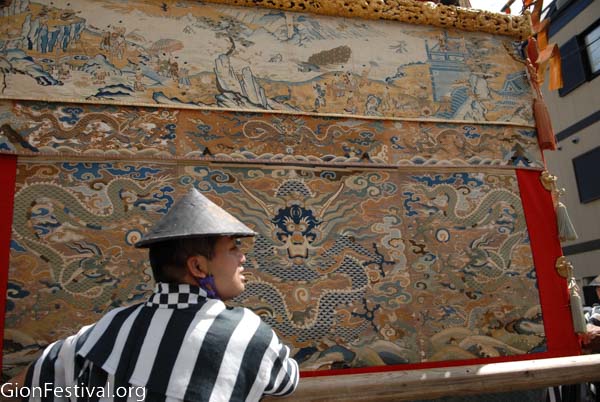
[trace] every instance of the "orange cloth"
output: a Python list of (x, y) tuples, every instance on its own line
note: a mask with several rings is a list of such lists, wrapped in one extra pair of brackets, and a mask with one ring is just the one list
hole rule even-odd
[(538, 67), (537, 71), (538, 81), (540, 83), (544, 82), (545, 70), (550, 66), (550, 75), (549, 90), (556, 90), (563, 87), (562, 73), (561, 60), (559, 48), (556, 44), (552, 44), (541, 51), (540, 52), (536, 63)]

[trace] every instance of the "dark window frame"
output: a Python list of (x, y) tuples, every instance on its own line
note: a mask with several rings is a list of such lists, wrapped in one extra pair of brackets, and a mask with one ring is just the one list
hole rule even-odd
[(591, 61), (587, 52), (584, 37), (596, 29), (600, 28), (600, 18), (599, 18), (578, 36), (580, 38), (580, 42), (582, 49), (582, 54), (585, 61), (584, 67), (586, 71), (586, 77), (588, 82), (600, 75), (600, 68), (598, 71), (594, 72), (591, 71)]
[[(592, 74), (591, 65), (584, 39), (585, 36), (600, 26), (600, 17), (580, 33), (574, 36), (563, 44), (560, 48), (564, 87), (559, 89), (559, 96), (564, 97), (586, 82), (590, 82), (600, 75), (600, 70)], [(565, 77), (564, 73), (571, 74)]]
[(548, 37), (550, 38), (561, 30), (588, 7), (595, 0), (569, 0), (558, 9), (557, 8), (557, 0), (553, 0), (547, 7), (548, 11), (545, 17), (550, 18), (551, 23), (548, 29)]
[[(588, 151), (583, 153), (572, 159), (573, 168), (576, 180), (576, 181), (580, 203), (585, 204), (595, 201), (600, 199), (600, 191), (596, 191), (596, 193), (588, 197), (584, 197), (580, 183), (582, 183), (584, 178), (578, 172), (576, 161), (581, 158), (585, 157), (593, 153), (600, 153), (600, 145)], [(589, 173), (592, 177), (596, 177), (598, 182), (600, 182), (600, 178), (597, 171)]]

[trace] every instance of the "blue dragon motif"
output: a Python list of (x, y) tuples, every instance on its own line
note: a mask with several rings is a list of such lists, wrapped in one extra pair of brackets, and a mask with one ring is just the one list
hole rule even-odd
[(72, 173), (74, 178), (81, 181), (87, 181), (103, 177), (102, 176), (102, 171), (104, 170), (113, 176), (130, 176), (131, 178), (141, 180), (161, 172), (163, 171), (159, 168), (141, 167), (137, 167), (134, 165), (125, 165), (122, 169), (114, 168), (112, 163), (82, 163), (63, 163), (62, 168), (66, 171)]
[(85, 111), (81, 108), (77, 107), (64, 107), (60, 110), (64, 113), (68, 115), (66, 116), (61, 116), (58, 121), (69, 123), (67, 124), (73, 125), (77, 123), (80, 119), (80, 115)]

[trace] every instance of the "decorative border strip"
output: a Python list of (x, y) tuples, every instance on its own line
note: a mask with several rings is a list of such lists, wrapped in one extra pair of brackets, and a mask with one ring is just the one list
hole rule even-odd
[(204, 156), (195, 158), (183, 157), (157, 157), (110, 155), (95, 155), (91, 154), (77, 155), (64, 153), (50, 154), (25, 151), (18, 152), (0, 151), (0, 156), (18, 156), (20, 161), (40, 162), (45, 161), (50, 162), (65, 161), (68, 157), (69, 161), (88, 162), (100, 162), (119, 161), (144, 162), (185, 165), (187, 166), (216, 165), (271, 166), (296, 166), (305, 168), (326, 169), (349, 169), (371, 170), (426, 171), (441, 172), (445, 171), (476, 172), (505, 171), (510, 170), (514, 171), (520, 170), (540, 173), (542, 168), (521, 166), (485, 165), (454, 165), (438, 164), (434, 165), (400, 164), (399, 165), (378, 163), (336, 162), (325, 162), (301, 160), (290, 158), (274, 160), (260, 159), (242, 159)]
[(530, 14), (526, 13), (522, 16), (515, 16), (453, 6), (447, 6), (428, 2), (409, 0), (300, 0), (296, 1), (280, 0), (206, 0), (212, 3), (251, 7), (260, 7), (333, 16), (369, 19), (380, 19), (397, 21), (414, 24), (431, 25), (444, 28), (453, 28), (469, 31), (477, 31), (510, 36), (523, 40), (531, 36), (532, 32)]
[(252, 109), (238, 109), (234, 108), (201, 106), (181, 104), (167, 104), (123, 101), (115, 100), (106, 101), (97, 99), (93, 100), (85, 100), (73, 98), (59, 99), (52, 99), (22, 96), (18, 98), (11, 96), (0, 95), (0, 100), (19, 101), (28, 101), (54, 103), (63, 103), (125, 106), (185, 110), (193, 110), (219, 112), (250, 113), (272, 114), (300, 116), (323, 117), (333, 117), (350, 119), (409, 122), (440, 123), (456, 124), (508, 126), (530, 128), (536, 129), (536, 124), (526, 124), (518, 122), (503, 121), (473, 120), (461, 120), (434, 118), (381, 116), (351, 115), (340, 113), (322, 113), (299, 111)]

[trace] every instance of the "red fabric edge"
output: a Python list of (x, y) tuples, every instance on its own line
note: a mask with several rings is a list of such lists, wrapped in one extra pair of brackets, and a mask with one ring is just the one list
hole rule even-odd
[[(16, 167), (17, 157), (12, 155), (0, 155), (0, 190), (0, 223), (0, 296), (0, 329), (0, 338), (4, 340), (4, 326), (9, 263), (10, 246), (13, 216), (14, 199), (16, 175)], [(0, 344), (0, 372), (2, 371), (3, 341)]]
[(563, 255), (559, 238), (557, 220), (551, 193), (544, 188), (540, 180), (541, 172), (521, 170), (516, 170), (525, 217), (527, 224), (536, 272), (547, 342), (548, 351), (553, 351), (559, 356), (580, 355), (581, 351), (578, 338), (575, 332), (571, 316), (569, 292), (566, 279), (559, 276), (555, 268), (556, 260)]
[(555, 269), (555, 260), (563, 254), (559, 240), (556, 216), (551, 195), (541, 184), (539, 171), (516, 170), (516, 174), (526, 220), (537, 278), (539, 294), (547, 343), (547, 352), (502, 357), (448, 361), (387, 366), (333, 370), (311, 371), (301, 371), (301, 377), (307, 377), (373, 373), (402, 370), (412, 370), (516, 361), (568, 356), (581, 354), (579, 342), (573, 326), (570, 309), (569, 295), (566, 280), (558, 275)]

